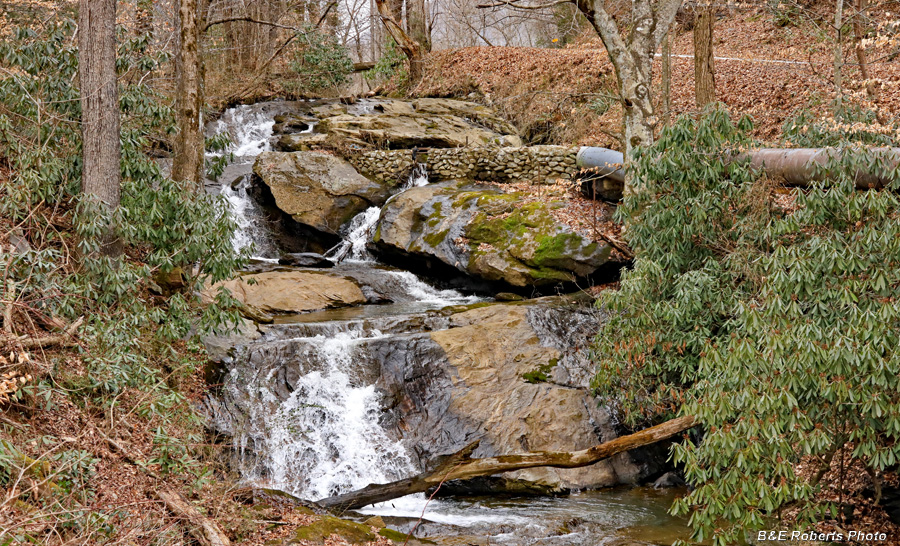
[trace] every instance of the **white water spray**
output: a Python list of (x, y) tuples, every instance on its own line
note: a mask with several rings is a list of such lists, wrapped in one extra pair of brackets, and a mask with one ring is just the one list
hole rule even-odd
[[(232, 154), (236, 165), (251, 164), (260, 153), (271, 150), (270, 142), (273, 132), (274, 120), (272, 115), (262, 110), (244, 105), (227, 110), (213, 126), (214, 134), (229, 133), (232, 141), (223, 152), (208, 152), (206, 157), (220, 157), (225, 154)], [(246, 178), (235, 184), (233, 180), (226, 180), (220, 188), (220, 193), (227, 199), (230, 214), (238, 226), (231, 243), (236, 251), (241, 251), (253, 245), (253, 259), (270, 260), (276, 257), (275, 245), (271, 241), (261, 221), (261, 212), (256, 204), (248, 194), (248, 179)]]
[[(340, 332), (331, 337), (319, 336), (294, 340), (306, 344), (305, 355), (318, 364), (316, 369), (301, 376), (294, 382), (294, 392), (280, 404), (266, 386), (271, 382), (269, 376), (253, 387), (234, 380), (231, 388), (244, 389), (257, 401), (247, 434), (251, 435), (255, 447), (262, 455), (250, 478), (305, 498), (318, 499), (359, 488), (372, 483), (385, 483), (415, 472), (415, 468), (401, 443), (390, 438), (379, 424), (381, 400), (373, 385), (359, 385), (355, 363), (361, 342), (382, 337), (379, 332), (365, 334), (359, 331)], [(242, 445), (247, 445), (247, 438), (243, 438)]]

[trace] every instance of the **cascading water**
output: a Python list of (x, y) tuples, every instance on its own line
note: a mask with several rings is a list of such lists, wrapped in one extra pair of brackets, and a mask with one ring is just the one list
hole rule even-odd
[[(374, 257), (368, 252), (366, 245), (373, 236), (380, 213), (380, 207), (371, 207), (357, 215), (348, 223), (345, 229), (346, 234), (341, 242), (326, 253), (326, 257), (337, 263), (347, 260), (363, 262), (375, 262)], [(399, 194), (411, 188), (424, 186), (429, 183), (426, 165), (415, 162), (410, 173)]]
[(272, 114), (262, 109), (244, 105), (230, 109), (223, 113), (222, 117), (206, 129), (211, 136), (228, 132), (232, 142), (222, 152), (208, 152), (206, 157), (211, 158), (229, 155), (233, 158), (230, 165), (231, 171), (243, 171), (237, 179), (225, 180), (218, 191), (227, 199), (230, 212), (238, 227), (231, 244), (238, 251), (251, 247), (253, 258), (261, 260), (272, 260), (277, 258), (277, 250), (263, 224), (260, 220), (262, 212), (247, 192), (249, 184), (249, 167), (260, 153), (271, 150), (270, 140), (273, 134), (274, 119)]
[[(381, 210), (374, 206), (356, 216), (345, 228), (343, 241), (326, 255), (338, 264), (333, 274), (368, 278), (374, 286), (390, 288), (390, 298), (369, 300), (394, 303), (328, 310), (279, 319), (276, 324), (261, 327), (264, 335), (231, 355), (221, 395), (209, 402), (210, 427), (232, 436), (243, 478), (260, 486), (284, 490), (306, 499), (315, 500), (366, 486), (407, 477), (419, 471), (418, 448), (407, 450), (405, 429), (390, 416), (403, 401), (379, 382), (389, 362), (421, 362), (410, 348), (429, 337), (432, 330), (446, 329), (450, 318), (435, 309), (481, 301), (478, 297), (434, 288), (411, 273), (383, 267), (366, 251)], [(632, 499), (629, 493), (593, 492), (565, 498), (502, 500), (487, 498), (430, 501), (418, 494), (363, 508), (360, 513), (400, 517), (396, 524), (405, 531), (424, 513), (425, 533), (456, 534), (490, 537), (490, 543), (512, 546), (595, 546), (633, 537), (619, 532), (625, 525), (640, 529), (640, 540), (663, 527), (673, 528), (672, 519), (665, 513), (672, 496), (656, 498), (643, 491)], [(270, 149), (276, 104), (232, 108), (207, 129), (211, 134), (229, 131), (233, 141), (226, 153), (232, 153), (245, 178), (235, 183), (236, 175), (220, 187), (240, 228), (233, 243), (237, 249), (255, 243), (257, 256), (274, 257), (275, 247), (265, 247), (266, 235), (257, 207), (247, 192), (249, 167), (259, 153)], [(417, 163), (400, 192), (428, 184), (426, 167)], [(351, 115), (365, 115), (378, 106), (373, 100), (348, 107)], [(559, 536), (557, 530), (578, 519), (578, 531)], [(667, 535), (659, 541), (672, 543)]]
[(289, 340), (312, 370), (298, 377), (292, 384), (294, 389), (283, 402), (267, 386), (273, 383), (270, 371), (260, 382), (244, 378), (229, 383), (234, 395), (248, 396), (262, 411), (254, 411), (239, 438), (244, 449), (251, 444), (257, 456), (245, 474), (251, 481), (259, 481), (303, 497), (317, 499), (376, 483), (397, 479), (416, 470), (404, 448), (397, 440), (389, 438), (378, 422), (382, 399), (373, 386), (362, 379), (357, 361), (367, 342), (383, 337), (380, 332), (358, 329)]

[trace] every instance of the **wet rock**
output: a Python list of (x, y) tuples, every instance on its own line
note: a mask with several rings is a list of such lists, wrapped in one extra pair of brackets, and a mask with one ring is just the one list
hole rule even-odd
[(557, 222), (549, 212), (553, 205), (539, 202), (523, 204), (523, 194), (506, 193), (494, 187), (476, 186), (464, 183), (447, 182), (410, 189), (399, 195), (383, 208), (374, 238), (375, 247), (386, 257), (405, 256), (440, 262), (468, 275), (488, 281), (500, 282), (514, 287), (551, 286), (589, 276), (606, 263), (612, 249), (607, 245), (590, 241)]
[(244, 304), (268, 313), (295, 313), (360, 304), (366, 301), (361, 289), (353, 282), (343, 277), (315, 272), (285, 271), (274, 271), (249, 275), (216, 284), (203, 291), (202, 296), (208, 301), (215, 297), (221, 288), (227, 288), (235, 299)]
[(292, 253), (282, 255), (277, 262), (281, 265), (285, 265), (299, 267), (322, 268), (332, 268), (336, 264), (319, 253)]
[(499, 301), (522, 301), (526, 298), (521, 295), (509, 292), (500, 292), (495, 295), (495, 299)]
[(681, 476), (674, 472), (670, 471), (659, 477), (653, 484), (654, 489), (672, 488), (685, 486), (686, 482)]
[(329, 234), (337, 234), (340, 227), (354, 216), (369, 207), (383, 204), (395, 189), (395, 184), (373, 182), (359, 174), (349, 163), (335, 156), (319, 152), (265, 152), (260, 154), (254, 166), (254, 172), (270, 190), (277, 207), (298, 223)]

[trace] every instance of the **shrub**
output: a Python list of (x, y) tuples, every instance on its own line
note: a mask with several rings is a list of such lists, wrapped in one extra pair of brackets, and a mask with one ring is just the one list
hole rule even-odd
[(301, 85), (305, 88), (315, 91), (319, 91), (337, 87), (346, 83), (353, 70), (353, 63), (349, 56), (347, 49), (333, 36), (323, 33), (309, 25), (301, 34), (302, 47), (295, 53), (290, 66), (302, 80)]
[[(871, 149), (843, 141), (843, 158), (822, 166), (825, 181), (804, 190), (792, 190), (788, 204), (779, 205), (773, 187), (742, 162), (724, 162), (724, 151), (748, 147), (746, 119), (734, 124), (723, 111), (713, 111), (699, 121), (682, 118), (636, 161), (636, 194), (628, 196), (620, 210), (628, 240), (637, 255), (633, 270), (624, 274), (620, 291), (609, 292), (599, 301), (611, 314), (596, 339), (593, 355), (598, 367), (595, 386), (606, 402), (616, 402), (624, 419), (636, 425), (679, 414), (694, 415), (705, 432), (701, 440), (690, 439), (674, 447), (674, 458), (695, 488), (673, 506), (676, 513), (689, 514), (695, 539), (727, 545), (744, 540), (753, 530), (766, 527), (787, 507), (795, 508), (799, 525), (836, 517), (838, 507), (820, 497), (824, 474), (839, 451), (877, 476), (897, 464), (900, 453), (900, 306), (900, 201), (895, 193), (900, 177), (895, 168), (892, 188), (857, 192), (852, 178), (860, 162), (881, 161)], [(814, 466), (812, 475), (798, 473), (795, 465), (802, 461)]]

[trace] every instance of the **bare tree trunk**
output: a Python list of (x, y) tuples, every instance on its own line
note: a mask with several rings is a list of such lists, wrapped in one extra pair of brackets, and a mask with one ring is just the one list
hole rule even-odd
[(714, 61), (713, 52), (713, 40), (714, 8), (708, 4), (695, 6), (693, 35), (694, 47), (695, 89), (695, 98), (698, 109), (702, 109), (715, 101)]
[[(80, 85), (82, 112), (83, 163), (82, 174), (82, 191), (86, 199), (93, 202), (102, 212), (110, 213), (119, 207), (120, 199), (121, 173), (120, 127), (116, 64), (116, 0), (79, 0), (78, 27), (79, 81)], [(109, 256), (118, 256), (122, 250), (112, 227), (101, 240), (101, 254)]]
[(420, 44), (423, 52), (431, 52), (431, 43), (430, 30), (428, 26), (426, 7), (426, 0), (407, 0), (407, 16), (409, 33), (414, 40)]
[(836, 95), (836, 99), (835, 104), (838, 109), (842, 104), (842, 70), (843, 60), (842, 37), (843, 15), (843, 6), (844, 0), (836, 0), (835, 17), (835, 24), (834, 22), (836, 37), (834, 51), (834, 83)]
[(204, 140), (201, 128), (202, 84), (202, 69), (199, 48), (200, 29), (198, 0), (179, 0), (179, 29), (180, 43), (176, 53), (176, 121), (178, 132), (175, 139), (172, 180), (190, 182), (198, 189), (202, 178)]
[(388, 4), (389, 0), (375, 0), (376, 6), (385, 27), (409, 60), (410, 65), (409, 74), (410, 87), (414, 86), (421, 80), (424, 70), (423, 61), (424, 63), (422, 48), (420, 44), (404, 31), (399, 20), (392, 15), (391, 8)]
[(865, 34), (863, 24), (867, 9), (867, 0), (857, 0), (856, 6), (857, 12), (854, 18), (853, 23), (855, 49), (861, 77), (863, 79), (867, 94), (871, 100), (877, 97), (875, 86), (870, 77), (866, 56), (865, 49), (862, 42)]
[[(651, 145), (653, 141), (653, 131), (657, 121), (651, 95), (653, 57), (673, 23), (678, 9), (683, 0), (632, 0), (631, 14), (634, 27), (627, 39), (623, 37), (614, 19), (606, 9), (603, 0), (576, 0), (577, 7), (584, 14), (603, 42), (616, 73), (618, 90), (623, 107), (623, 126), (625, 154), (625, 171), (629, 173), (634, 149)], [(625, 193), (630, 193), (632, 189), (631, 181), (626, 179)]]
[(662, 76), (663, 98), (663, 119), (664, 125), (669, 126), (671, 119), (671, 112), (672, 108), (671, 103), (671, 40), (671, 30), (666, 36), (663, 43), (662, 58)]
[(412, 477), (387, 484), (370, 485), (360, 490), (320, 500), (316, 503), (331, 510), (345, 511), (407, 495), (425, 491), (446, 481), (463, 480), (506, 472), (539, 467), (576, 468), (588, 466), (623, 452), (670, 438), (695, 426), (695, 419), (691, 415), (664, 422), (659, 425), (582, 450), (570, 452), (557, 452), (549, 451), (475, 459), (469, 457), (478, 445), (477, 441), (449, 457), (434, 469)]

